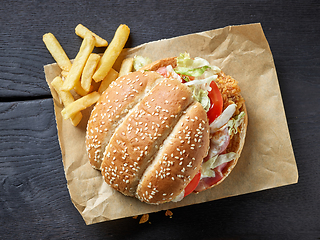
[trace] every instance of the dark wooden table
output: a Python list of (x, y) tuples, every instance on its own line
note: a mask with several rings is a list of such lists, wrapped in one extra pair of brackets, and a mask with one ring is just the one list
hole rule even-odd
[[(0, 239), (320, 239), (320, 54), (320, 1), (298, 1), (140, 1), (66, 1), (62, 0), (50, 1), (29, 1), (14, 0), (1, 2), (0, 7)], [(126, 47), (133, 47), (146, 42), (233, 25), (252, 23), (261, 23), (273, 54), (278, 76), (293, 147), (299, 171), (299, 182), (296, 184), (177, 209), (173, 210), (174, 216), (170, 219), (162, 212), (151, 214), (149, 223), (139, 225), (137, 220), (128, 218), (86, 226), (82, 218), (70, 200), (63, 169), (53, 109), (53, 102), (44, 76), (43, 65), (54, 62), (42, 41), (42, 35), (47, 32), (53, 32), (57, 37), (70, 57), (74, 59), (81, 41), (74, 33), (75, 25), (81, 23), (110, 40), (120, 23), (127, 23), (132, 31)]]

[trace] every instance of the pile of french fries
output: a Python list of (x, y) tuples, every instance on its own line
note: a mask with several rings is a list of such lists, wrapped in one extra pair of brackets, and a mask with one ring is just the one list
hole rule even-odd
[[(115, 79), (132, 71), (133, 62), (133, 58), (127, 58), (123, 60), (119, 72), (113, 69), (114, 64), (124, 47), (130, 33), (129, 27), (125, 24), (121, 24), (116, 31), (112, 40), (109, 45), (107, 41), (91, 31), (81, 24), (78, 24), (75, 29), (76, 34), (83, 39), (80, 49), (72, 63), (56, 38), (52, 33), (47, 33), (43, 35), (43, 40), (47, 48), (58, 65), (61, 69), (61, 75), (54, 78), (51, 84), (57, 93), (64, 107), (61, 113), (64, 119), (70, 119), (72, 124), (77, 127), (83, 117), (81, 111), (89, 107), (97, 102), (100, 96)], [(107, 47), (102, 56), (93, 52), (94, 47)], [(73, 89), (80, 97), (76, 101), (72, 92)]]

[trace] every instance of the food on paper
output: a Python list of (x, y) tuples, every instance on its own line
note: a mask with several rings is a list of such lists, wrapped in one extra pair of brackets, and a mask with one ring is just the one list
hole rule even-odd
[(133, 72), (118, 78), (106, 89), (92, 111), (87, 127), (86, 148), (91, 165), (95, 168), (100, 170), (106, 182), (113, 188), (128, 196), (135, 197), (141, 201), (152, 204), (159, 204), (172, 201), (179, 201), (193, 192), (199, 192), (210, 188), (222, 182), (229, 174), (236, 164), (242, 150), (245, 138), (247, 122), (247, 117), (245, 105), (236, 81), (222, 72), (218, 67), (212, 66), (204, 59), (197, 57), (193, 59), (186, 53), (177, 57), (160, 60), (142, 67), (135, 58), (134, 66), (139, 66), (139, 71)]
[(122, 61), (121, 66), (119, 72), (119, 77), (127, 74), (131, 72), (132, 72), (133, 66), (133, 58), (127, 58)]
[(136, 69), (136, 71), (145, 66), (152, 63), (152, 60), (150, 58), (141, 56), (140, 55), (136, 55), (135, 57), (134, 55), (133, 62), (133, 67), (135, 71)]
[(68, 72), (66, 71), (61, 71), (61, 73), (60, 73), (62, 77), (66, 78), (68, 74)]
[(91, 91), (90, 90), (92, 79), (92, 77), (94, 73), (100, 59), (100, 55), (95, 53), (91, 53), (84, 67), (81, 78), (81, 87), (87, 92)]
[(88, 33), (92, 34), (95, 38), (96, 39), (95, 46), (98, 47), (106, 47), (108, 46), (108, 42), (104, 39), (99, 36), (91, 31), (87, 28), (81, 24), (78, 24), (75, 29), (75, 34), (82, 38), (85, 38), (85, 35)]
[(93, 48), (94, 48), (95, 40), (94, 36), (89, 33), (88, 32), (83, 40), (78, 53), (66, 78), (63, 85), (63, 90), (65, 91), (69, 91), (73, 89), (75, 87), (76, 83), (80, 81), (80, 79), (81, 75), (86, 63), (89, 56), (92, 52)]
[(102, 81), (106, 76), (114, 64), (123, 49), (128, 38), (130, 33), (130, 29), (127, 25), (121, 24), (116, 31), (114, 36), (111, 42), (106, 50), (103, 55), (99, 63), (96, 71), (94, 75), (93, 74), (93, 79), (97, 82)]
[(97, 92), (93, 92), (81, 98), (80, 98), (69, 104), (61, 111), (61, 114), (65, 120), (66, 119), (73, 118), (77, 113), (87, 108), (97, 102), (100, 96), (101, 95)]
[(98, 92), (101, 94), (107, 89), (111, 82), (113, 82), (118, 76), (119, 75), (117, 71), (112, 68), (111, 68), (109, 72), (106, 77), (102, 80), (99, 87)]
[(52, 33), (47, 33), (43, 35), (43, 41), (45, 44), (48, 50), (59, 66), (63, 71), (68, 71), (70, 70), (72, 65), (71, 62), (65, 52), (56, 38)]
[[(62, 102), (64, 106), (67, 106), (75, 101), (71, 93), (67, 91), (62, 91), (63, 81), (60, 76), (55, 77), (51, 83), (51, 84), (54, 88), (57, 93), (58, 93), (59, 97)], [(80, 111), (71, 118), (72, 125), (77, 126), (81, 120), (82, 119), (82, 115)]]
[[(73, 125), (77, 126), (82, 118), (81, 112), (76, 112), (83, 110), (96, 102), (97, 96), (101, 94), (109, 85), (113, 81), (118, 77), (118, 72), (112, 68), (103, 73), (105, 77), (96, 82), (100, 81), (97, 92), (90, 94), (95, 88), (91, 82), (99, 64), (100, 72), (105, 70), (105, 64), (112, 63), (111, 68), (123, 48), (130, 32), (129, 28), (125, 25), (120, 25), (115, 35), (112, 43), (108, 52), (103, 55), (104, 63), (101, 68), (100, 61), (100, 55), (92, 52), (95, 47), (106, 47), (108, 42), (82, 25), (83, 24), (78, 24), (75, 30), (77, 35), (83, 38), (78, 54), (72, 63), (59, 43), (52, 33), (43, 34), (43, 40), (47, 48), (61, 69), (60, 78), (54, 82), (55, 86), (54, 87), (61, 99), (61, 97), (69, 100), (67, 105), (66, 101), (62, 101), (65, 107), (71, 102), (72, 107), (65, 108), (62, 112), (63, 117), (66, 119), (70, 118)], [(121, 71), (123, 74), (131, 72), (133, 63), (132, 59), (126, 59), (122, 65)], [(74, 97), (71, 92), (73, 90), (81, 97), (86, 97), (76, 100), (77, 103), (73, 103)]]

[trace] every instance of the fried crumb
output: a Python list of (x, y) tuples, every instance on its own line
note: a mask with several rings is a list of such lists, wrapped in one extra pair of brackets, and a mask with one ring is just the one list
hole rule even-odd
[(172, 211), (168, 210), (167, 210), (166, 209), (165, 216), (169, 216), (171, 219), (173, 214)]
[(132, 217), (133, 219), (137, 219), (138, 217), (138, 215)]
[(223, 111), (228, 106), (231, 104), (235, 103), (237, 106), (234, 116), (239, 114), (241, 112), (241, 108), (244, 103), (244, 100), (241, 95), (241, 91), (237, 81), (231, 77), (222, 72), (218, 74), (218, 78), (216, 80), (217, 85), (222, 95), (223, 99)]
[(139, 224), (142, 224), (148, 221), (149, 219), (149, 214), (143, 214), (141, 218), (140, 219)]

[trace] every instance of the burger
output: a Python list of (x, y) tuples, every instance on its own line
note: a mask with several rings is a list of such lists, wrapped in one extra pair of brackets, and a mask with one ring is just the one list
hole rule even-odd
[(179, 201), (191, 193), (197, 193), (211, 188), (222, 182), (230, 173), (235, 166), (240, 156), (244, 144), (247, 125), (247, 114), (245, 104), (236, 80), (226, 74), (219, 68), (211, 65), (207, 60), (197, 57), (192, 59), (187, 52), (177, 57), (163, 59), (147, 64), (148, 60), (142, 57), (135, 57), (135, 65), (136, 71), (120, 77), (114, 81), (102, 95), (92, 111), (87, 125), (86, 140), (86, 148), (89, 160), (92, 166), (100, 171), (105, 181), (114, 189), (127, 196), (135, 197), (143, 202), (151, 204), (160, 204), (173, 201)]

